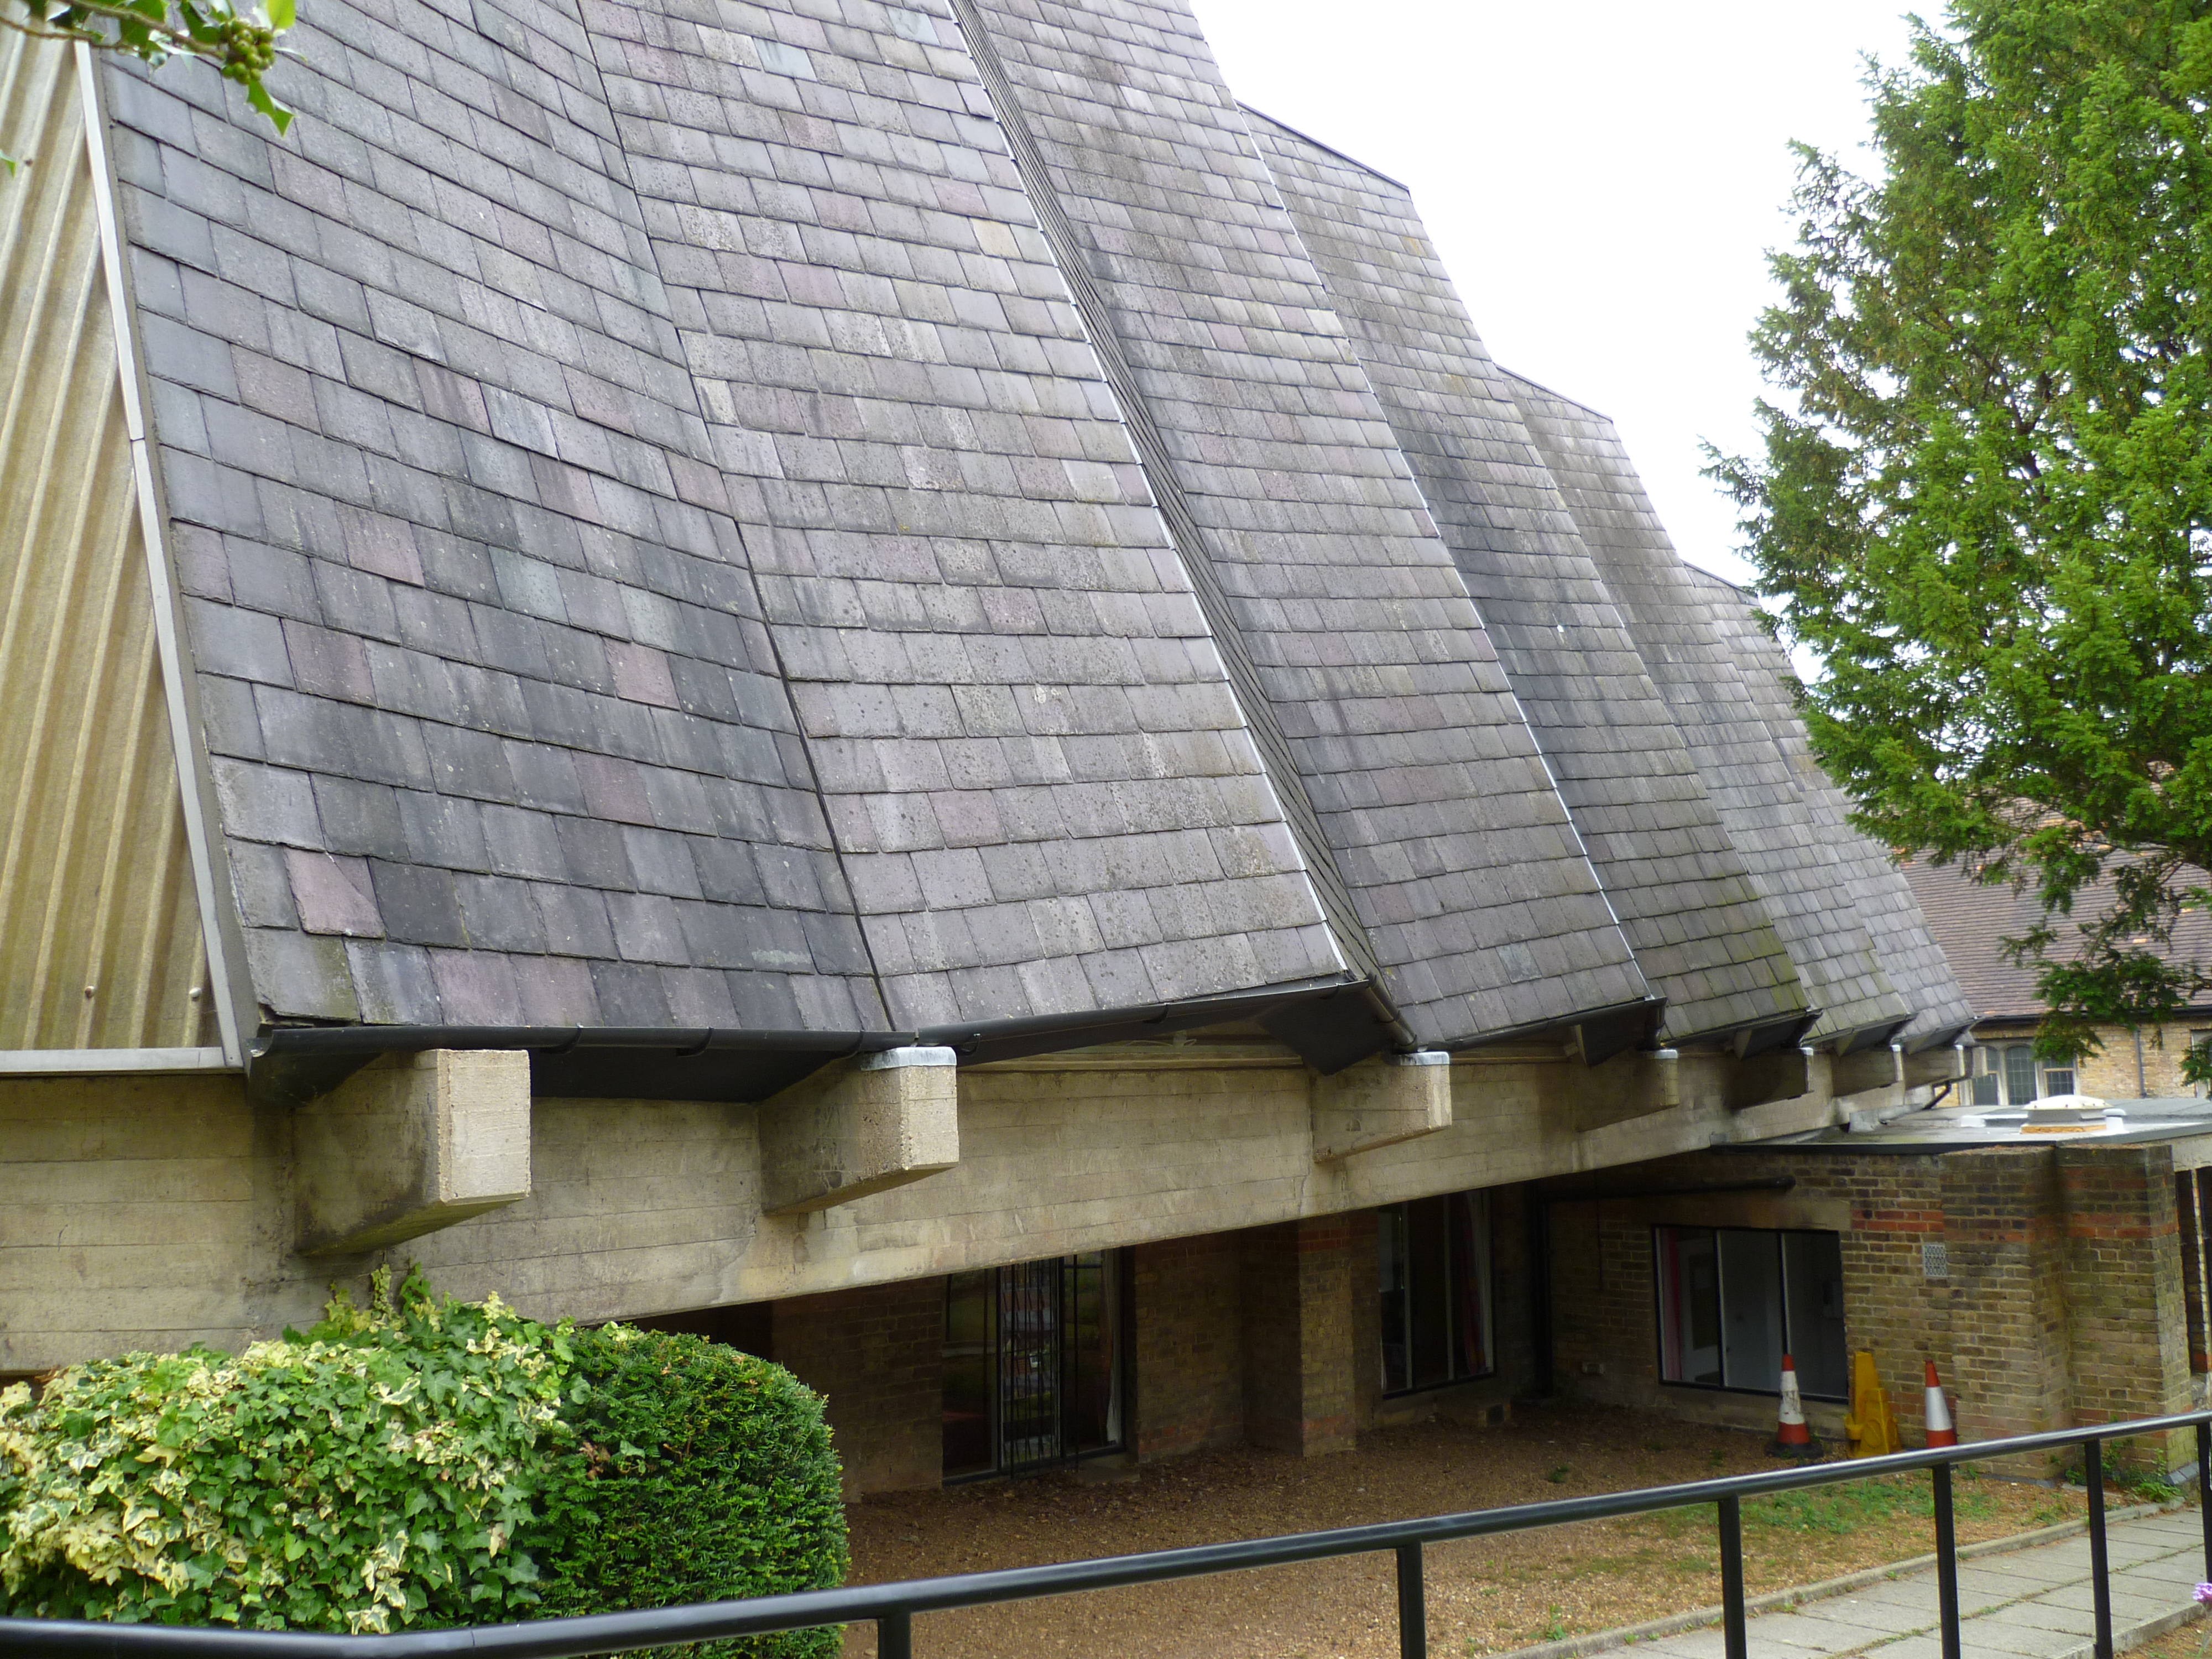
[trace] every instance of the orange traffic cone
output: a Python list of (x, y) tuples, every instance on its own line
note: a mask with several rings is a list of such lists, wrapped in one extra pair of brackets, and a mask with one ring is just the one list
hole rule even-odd
[(1956, 1446), (1959, 1439), (1933, 1359), (1925, 1362), (1925, 1394), (1924, 1417), (1927, 1446), (1932, 1448)]
[(1819, 1456), (1819, 1448), (1814, 1441), (1805, 1419), (1798, 1382), (1792, 1358), (1785, 1353), (1781, 1359), (1779, 1405), (1778, 1432), (1769, 1451), (1777, 1455)]

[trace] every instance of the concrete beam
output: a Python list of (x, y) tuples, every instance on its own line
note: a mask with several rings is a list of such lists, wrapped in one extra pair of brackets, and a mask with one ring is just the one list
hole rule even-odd
[(292, 1115), (293, 1152), (297, 1180), (296, 1247), (304, 1255), (356, 1254), (405, 1241), (520, 1200), (532, 1191), (530, 1057), (523, 1051), (432, 1050), (386, 1057)]
[(1904, 1060), (1901, 1050), (1881, 1046), (1837, 1056), (1831, 1071), (1831, 1091), (1836, 1096), (1856, 1095), (1901, 1084), (1904, 1080)]
[(1903, 1055), (1903, 1083), (1909, 1088), (1929, 1085), (1943, 1082), (1964, 1080), (1969, 1074), (1971, 1048), (1965, 1046), (1944, 1044)]
[(1449, 1127), (1453, 1122), (1449, 1054), (1434, 1050), (1421, 1050), (1362, 1062), (1336, 1073), (1311, 1079), (1310, 1109), (1314, 1158), (1325, 1163)]
[(758, 1118), (764, 1210), (770, 1214), (802, 1213), (842, 1204), (951, 1168), (959, 1162), (957, 1054), (951, 1048), (916, 1046), (889, 1049), (828, 1069), (762, 1103)]

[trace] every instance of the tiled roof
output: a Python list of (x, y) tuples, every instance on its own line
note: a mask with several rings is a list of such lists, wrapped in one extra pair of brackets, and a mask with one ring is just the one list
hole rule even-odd
[[(2016, 892), (2008, 884), (1986, 885), (1974, 880), (1958, 865), (1941, 866), (1913, 860), (1902, 870), (1932, 935), (1950, 963), (1975, 1020), (2035, 1021), (2047, 1010), (2036, 992), (2037, 969), (2009, 961), (2003, 949), (2003, 940), (2025, 937), (2043, 918), (2042, 908), (2033, 890)], [(2200, 910), (2187, 914), (2175, 930), (2171, 953), (2174, 959), (2212, 963), (2212, 917)], [(2075, 899), (2073, 915), (2084, 921), (2105, 914), (2115, 897), (2109, 881), (2085, 889)], [(2054, 918), (2054, 955), (2064, 958), (2073, 927), (2066, 917)]]
[(1545, 769), (1460, 576), (1404, 469), (1391, 430), (1194, 22), (1181, 7), (1017, 1), (975, 8), (1015, 98), (1045, 167), (1031, 193), (1049, 192), (1077, 240), (1070, 258), (1100, 291), (1111, 333), (1101, 348), (1121, 355), (1198, 534), (1185, 558), (1207, 568), (1282, 730), (1395, 1005), (1416, 1036), (1429, 1042), (1553, 1021), (1650, 994)]
[(1482, 344), (1404, 189), (1255, 112), (1253, 130), (1430, 508), (1454, 556), (1644, 971), (1668, 1002), (1666, 1034), (1670, 1041), (1802, 1018), (1806, 994), (1627, 630), (1527, 431), (1506, 381)]
[(1891, 1039), (1912, 1048), (1949, 1041), (1972, 1023), (1973, 1012), (1943, 951), (1935, 941), (1905, 877), (1884, 848), (1849, 824), (1849, 802), (1820, 766), (1791, 701), (1794, 676), (1784, 650), (1757, 617), (1753, 596), (1708, 572), (1692, 569), (1692, 581), (1708, 594), (1717, 631), (1733, 653), (1747, 686), (1790, 768), (1797, 793), (1837, 869), (1849, 883), (1852, 909), (1867, 928), (1882, 971), (1914, 1011), (1913, 1018)]
[(301, 117), (282, 143), (235, 122), (215, 78), (102, 70), (206, 784), (255, 1001), (274, 1023), (674, 1029), (834, 1035), (1017, 1022), (1032, 1048), (1133, 1012), (1281, 988), (1366, 986), (1360, 1041), (1457, 1044), (1668, 1005), (1669, 1037), (1795, 1021), (1809, 1000), (1838, 1032), (1907, 1019), (1838, 879), (1754, 707), (1606, 432), (1568, 445), (1484, 354), (1402, 193), (1264, 123), (1257, 139), (1181, 4), (976, 0), (937, 4), (494, 0), (458, 14), (410, 0), (320, 0), (277, 80)]
[(1838, 869), (1729, 641), (1716, 624), (1711, 592), (1675, 553), (1609, 420), (1516, 376), (1516, 400), (1656, 683), (1666, 698), (1733, 842), (1741, 853), (1820, 1016), (1810, 1041), (1886, 1041), (1914, 1014), (1883, 970), (1845, 872)]

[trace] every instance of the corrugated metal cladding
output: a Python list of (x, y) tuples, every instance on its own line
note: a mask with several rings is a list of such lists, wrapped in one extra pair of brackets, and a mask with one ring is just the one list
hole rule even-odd
[(69, 47), (0, 34), (0, 148), (21, 163), (12, 177), (0, 172), (0, 1049), (191, 1046), (210, 1041), (205, 959), (157, 658), (152, 601), (131, 472), (110, 302), (104, 276), (76, 67)]

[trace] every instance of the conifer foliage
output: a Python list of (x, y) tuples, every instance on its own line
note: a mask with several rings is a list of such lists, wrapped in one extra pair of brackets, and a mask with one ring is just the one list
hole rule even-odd
[(2203, 0), (1956, 0), (1943, 27), (1917, 26), (1910, 66), (1870, 76), (1876, 180), (1802, 146), (1797, 246), (1770, 258), (1784, 297), (1762, 316), (1753, 345), (1781, 400), (1760, 404), (1765, 454), (1713, 463), (1738, 502), (1764, 593), (1784, 600), (1779, 626), (1823, 664), (1802, 699), (1820, 757), (1857, 800), (1860, 827), (1896, 846), (2034, 887), (2045, 923), (2019, 943), (2054, 1012), (2043, 1042), (2053, 1057), (2094, 1048), (2094, 1024), (2157, 1024), (2212, 988), (2211, 966), (2172, 947), (2176, 921), (2204, 905), (2212, 841), (2212, 21)]

